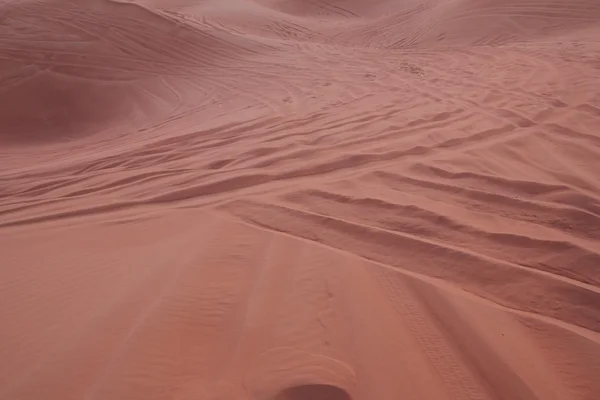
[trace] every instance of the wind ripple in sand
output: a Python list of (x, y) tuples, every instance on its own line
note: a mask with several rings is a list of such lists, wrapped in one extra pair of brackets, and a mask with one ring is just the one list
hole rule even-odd
[(0, 3), (0, 316), (0, 399), (336, 399), (595, 399), (600, 397), (600, 134), (600, 41), (600, 7), (592, 1), (446, 1), (152, 0), (126, 1), (33, 0)]

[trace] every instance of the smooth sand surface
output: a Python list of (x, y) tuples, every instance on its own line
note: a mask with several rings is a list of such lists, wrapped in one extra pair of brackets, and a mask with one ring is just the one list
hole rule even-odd
[(594, 0), (43, 0), (0, 1), (0, 400), (600, 400), (600, 2)]

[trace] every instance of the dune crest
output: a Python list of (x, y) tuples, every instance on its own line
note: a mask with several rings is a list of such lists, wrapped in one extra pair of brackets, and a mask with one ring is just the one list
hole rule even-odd
[(372, 399), (497, 400), (596, 400), (600, 392), (600, 5), (590, 0), (307, 0), (0, 0), (0, 399), (179, 400), (363, 400)]

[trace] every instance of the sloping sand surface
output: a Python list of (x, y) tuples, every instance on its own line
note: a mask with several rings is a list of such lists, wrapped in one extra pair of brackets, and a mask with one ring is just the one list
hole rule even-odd
[(598, 400), (600, 394), (600, 4), (594, 0), (1, 0), (0, 5), (0, 400), (19, 400)]

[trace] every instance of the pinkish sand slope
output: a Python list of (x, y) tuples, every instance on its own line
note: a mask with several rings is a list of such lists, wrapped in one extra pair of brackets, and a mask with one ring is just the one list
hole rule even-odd
[(600, 398), (600, 6), (595, 0), (142, 0), (133, 2), (98, 0), (0, 0), (0, 400), (596, 400)]

